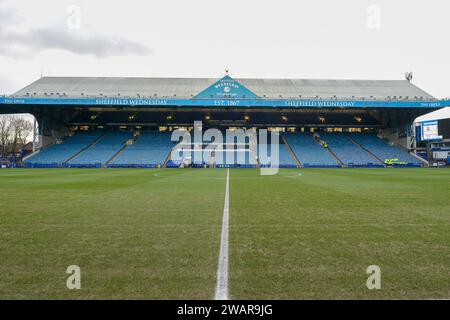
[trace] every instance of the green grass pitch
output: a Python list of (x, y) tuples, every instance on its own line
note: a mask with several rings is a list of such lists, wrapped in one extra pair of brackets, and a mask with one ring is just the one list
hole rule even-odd
[[(227, 169), (52, 169), (20, 170), (0, 170), (0, 299), (210, 299), (214, 298)], [(231, 169), (230, 174), (229, 289), (231, 299), (450, 299), (450, 169), (284, 169), (274, 176), (260, 176), (257, 169)], [(381, 290), (367, 290), (366, 267), (377, 264), (381, 269)], [(81, 290), (67, 290), (66, 285), (68, 265), (78, 265), (81, 269)]]

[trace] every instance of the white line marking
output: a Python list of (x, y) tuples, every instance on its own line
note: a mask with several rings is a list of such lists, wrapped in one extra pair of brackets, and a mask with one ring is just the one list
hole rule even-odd
[(229, 169), (227, 170), (226, 187), (223, 215), (220, 250), (218, 265), (217, 276), (217, 280), (215, 296), (215, 300), (228, 300), (228, 263), (229, 259), (228, 258), (229, 246), (228, 242), (229, 230)]

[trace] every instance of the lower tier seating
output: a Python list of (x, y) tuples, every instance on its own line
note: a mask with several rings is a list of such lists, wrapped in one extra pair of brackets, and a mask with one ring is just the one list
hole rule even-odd
[(287, 141), (298, 159), (304, 167), (337, 167), (340, 165), (336, 160), (328, 151), (328, 150), (321, 145), (316, 141), (311, 133), (285, 133), (284, 136)]
[(136, 140), (134, 143), (128, 146), (114, 159), (109, 163), (108, 167), (162, 167), (175, 144), (171, 140), (171, 134), (163, 132), (143, 132)]
[(74, 156), (82, 150), (88, 147), (93, 143), (101, 136), (101, 132), (79, 132), (63, 140), (61, 143), (52, 145), (42, 150), (38, 153), (25, 161), (25, 165), (29, 167), (57, 167), (61, 166), (69, 159)]
[(346, 133), (320, 133), (320, 139), (324, 140), (328, 146), (328, 147), (345, 166), (382, 166), (383, 164), (379, 160), (352, 141)]
[(403, 162), (408, 165), (421, 165), (421, 161), (415, 157), (411, 155), (404, 149), (391, 145), (385, 140), (378, 138), (376, 134), (369, 133), (368, 134), (353, 133), (349, 135), (352, 139), (358, 143), (364, 148), (369, 151), (375, 156), (383, 162), (390, 159), (398, 159), (399, 162)]
[[(271, 145), (263, 144), (257, 146), (256, 155), (251, 149), (249, 143), (242, 143), (226, 150), (227, 144), (214, 145), (211, 151), (196, 151), (199, 146), (191, 143), (182, 146), (184, 150), (179, 160), (172, 160), (169, 156), (177, 143), (171, 141), (171, 132), (139, 132), (134, 134), (130, 132), (99, 132), (93, 131), (76, 133), (57, 144), (45, 148), (25, 161), (26, 166), (31, 167), (149, 167), (161, 167), (167, 164), (168, 167), (178, 167), (182, 164), (195, 166), (238, 167), (245, 167), (268, 166), (268, 161), (262, 156), (261, 151), (266, 151), (268, 156), (272, 158)], [(315, 134), (307, 133), (283, 133), (283, 139), (279, 140), (279, 166), (296, 168), (299, 164), (304, 167), (383, 166), (395, 160), (394, 164), (410, 166), (420, 166), (422, 162), (404, 149), (391, 145), (385, 140), (378, 138), (376, 134), (368, 133), (336, 133), (320, 132)]]
[(78, 155), (69, 161), (68, 161), (67, 165), (71, 167), (95, 167), (104, 166), (110, 160), (125, 146), (127, 141), (133, 139), (133, 134), (130, 132), (108, 132), (95, 144)]

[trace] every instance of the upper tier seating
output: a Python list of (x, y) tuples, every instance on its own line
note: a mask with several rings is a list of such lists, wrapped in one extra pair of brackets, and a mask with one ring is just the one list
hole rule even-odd
[(402, 149), (398, 147), (389, 145), (386, 140), (378, 138), (376, 134), (369, 134), (353, 133), (349, 135), (358, 143), (371, 152), (382, 161), (384, 161), (387, 159), (399, 159), (399, 161), (414, 165), (420, 165), (421, 161), (408, 153), (405, 149)]
[(86, 148), (101, 136), (101, 132), (78, 132), (72, 136), (67, 138), (60, 144), (55, 144), (48, 147), (42, 150), (37, 154), (26, 160), (25, 163), (28, 166), (38, 167), (51, 166), (60, 166), (69, 159), (76, 154), (85, 148)]
[(285, 133), (284, 136), (294, 152), (296, 156), (304, 167), (337, 167), (340, 165), (338, 163), (325, 148), (316, 142), (313, 137), (312, 133)]
[(382, 166), (383, 164), (369, 153), (353, 142), (349, 138), (346, 133), (320, 133), (320, 138), (325, 141), (330, 149), (338, 158), (343, 163), (348, 166), (370, 166), (374, 165), (378, 166)]
[(171, 134), (167, 132), (143, 132), (132, 145), (130, 145), (126, 148), (114, 159), (110, 162), (109, 167), (153, 167), (162, 166), (175, 144), (175, 143), (171, 141)]
[(96, 167), (105, 165), (108, 161), (112, 159), (125, 145), (128, 140), (133, 139), (132, 133), (128, 132), (108, 132), (94, 145), (82, 152), (77, 156), (69, 161), (68, 164), (70, 166), (81, 167)]

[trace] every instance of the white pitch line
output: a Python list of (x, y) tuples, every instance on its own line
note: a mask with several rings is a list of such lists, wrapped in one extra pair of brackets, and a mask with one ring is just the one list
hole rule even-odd
[(215, 300), (228, 300), (228, 261), (229, 243), (228, 239), (229, 235), (229, 169), (227, 170), (226, 187), (223, 215), (220, 250), (218, 265), (217, 276), (217, 280), (215, 296)]

